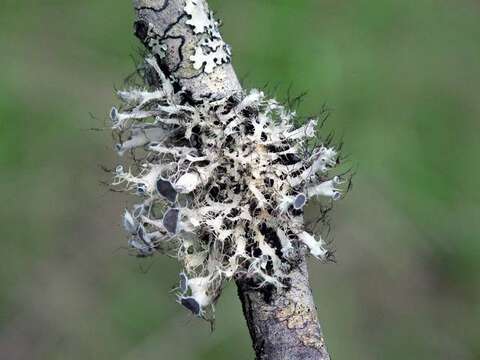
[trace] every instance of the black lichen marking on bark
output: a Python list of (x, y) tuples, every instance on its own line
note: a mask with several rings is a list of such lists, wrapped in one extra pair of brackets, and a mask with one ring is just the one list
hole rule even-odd
[(187, 17), (187, 14), (184, 13), (180, 15), (179, 16), (176, 20), (171, 23), (166, 27), (162, 36), (161, 35), (161, 39), (165, 39), (168, 34), (173, 28), (174, 26), (178, 25), (183, 18)]
[[(166, 76), (172, 75), (178, 71), (184, 61), (183, 51), (186, 41), (185, 36), (181, 35), (169, 35), (169, 33), (175, 26), (179, 24), (181, 20), (187, 16), (184, 12), (183, 14), (179, 15), (178, 18), (167, 26), (162, 34), (156, 34), (159, 42), (163, 42), (168, 39), (179, 39), (180, 43), (177, 49), (179, 58), (178, 63), (173, 66), (173, 69), (169, 69), (161, 58), (157, 58), (157, 62), (162, 70)], [(148, 43), (149, 39), (148, 40), (149, 25), (146, 21), (142, 20), (137, 20), (134, 24), (134, 33), (137, 38), (150, 50), (152, 50)]]
[(148, 45), (145, 43), (147, 39), (148, 33), (149, 24), (145, 21), (143, 20), (137, 20), (134, 24), (134, 33), (137, 38), (145, 45)]
[(169, 0), (164, 0), (164, 2), (160, 8), (158, 8), (150, 6), (143, 6), (135, 7), (136, 10), (150, 10), (154, 12), (161, 12), (165, 10), (168, 6), (169, 4)]
[[(181, 35), (168, 35), (170, 31), (174, 28), (174, 26), (178, 25), (182, 19), (187, 15), (183, 14), (178, 17), (176, 21), (168, 25), (160, 39), (160, 41), (164, 41), (168, 39), (180, 39), (180, 43), (177, 49), (179, 59), (177, 64), (174, 65), (173, 69), (168, 69), (166, 73), (169, 75), (174, 75), (177, 80), (189, 80), (197, 78), (203, 74), (203, 69), (196, 74), (195, 75), (182, 77), (175, 74), (180, 70), (180, 69), (185, 59), (183, 54), (185, 45), (186, 44), (186, 40), (185, 36)], [(163, 66), (162, 71), (166, 72), (165, 71), (166, 66)], [(161, 64), (164, 62), (160, 59), (159, 64)]]
[[(173, 39), (171, 40), (179, 39), (180, 43), (177, 49), (179, 59), (177, 64), (171, 69), (169, 71), (172, 75), (178, 72), (184, 62), (184, 57), (183, 55), (185, 43), (186, 45), (186, 40), (185, 36), (181, 35), (168, 35), (171, 30), (177, 25), (179, 24), (182, 19), (187, 15), (182, 13), (175, 21), (167, 26), (162, 36), (160, 37), (160, 41), (164, 41), (168, 39)], [(177, 79), (182, 79), (181, 77)]]

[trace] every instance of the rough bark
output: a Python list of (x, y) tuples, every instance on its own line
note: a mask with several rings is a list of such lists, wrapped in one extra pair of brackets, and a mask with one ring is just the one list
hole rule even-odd
[[(291, 288), (281, 291), (273, 291), (269, 289), (259, 289), (243, 279), (237, 279), (238, 293), (241, 301), (257, 359), (285, 360), (308, 359), (324, 360), (329, 359), (308, 280), (308, 273), (305, 259), (303, 256), (298, 266), (291, 273)], [(208, 74), (194, 68), (189, 58), (194, 52), (197, 37), (187, 23), (188, 17), (184, 10), (185, 0), (134, 0), (134, 6), (136, 11), (135, 34), (141, 41), (145, 40), (148, 24), (154, 24), (156, 32), (162, 34), (162, 44), (167, 45), (166, 56), (163, 60), (162, 70), (168, 75), (174, 76), (186, 90), (190, 90), (194, 99), (211, 94), (219, 97), (240, 91), (241, 87), (233, 68), (230, 63), (217, 66), (212, 73)]]
[(268, 289), (261, 290), (253, 288), (246, 282), (241, 280), (237, 281), (238, 293), (243, 306), (243, 310), (252, 340), (255, 353), (257, 359), (285, 360), (290, 359), (319, 359), (323, 360), (330, 359), (317, 316), (316, 308), (309, 284), (307, 266), (304, 257), (299, 264), (291, 273), (291, 288), (285, 291), (270, 293)]

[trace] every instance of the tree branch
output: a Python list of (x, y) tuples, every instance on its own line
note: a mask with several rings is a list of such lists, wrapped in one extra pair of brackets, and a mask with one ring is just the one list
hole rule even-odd
[(194, 54), (199, 39), (193, 32), (191, 27), (186, 24), (189, 18), (184, 9), (186, 1), (176, 0), (134, 0), (134, 5), (136, 12), (136, 20), (134, 26), (136, 36), (151, 50), (151, 44), (149, 47), (149, 23), (155, 26), (154, 33), (159, 36), (156, 40), (167, 47), (162, 63), (166, 65), (161, 69), (168, 75), (172, 75), (179, 81), (182, 86), (191, 91), (193, 96), (197, 98), (211, 94), (225, 96), (241, 90), (240, 84), (230, 62), (214, 68), (213, 72), (208, 74), (200, 70), (194, 69), (193, 62), (188, 59)]
[(257, 359), (293, 360), (298, 359), (314, 359), (325, 360), (330, 359), (317, 316), (316, 308), (308, 281), (308, 271), (304, 256), (298, 266), (290, 274), (292, 283), (290, 289), (269, 293), (269, 289), (256, 289), (242, 280), (237, 281), (238, 293), (242, 303), (244, 313), (252, 340)]
[[(291, 286), (284, 289), (276, 290), (269, 287), (259, 288), (244, 278), (237, 278), (238, 292), (252, 340), (257, 359), (287, 360), (304, 359), (329, 359), (309, 284), (305, 255), (301, 255), (299, 260), (290, 272)], [(191, 93), (193, 100), (205, 97), (221, 98), (242, 90), (233, 68), (229, 62), (220, 64), (207, 72), (206, 63), (202, 69), (197, 69), (191, 59), (199, 41), (191, 26), (187, 22), (192, 19), (185, 11), (185, 0), (134, 0), (134, 6), (136, 11), (135, 34), (156, 57), (166, 76), (174, 77), (183, 88)], [(205, 0), (194, 0), (196, 4), (200, 3), (207, 7)]]

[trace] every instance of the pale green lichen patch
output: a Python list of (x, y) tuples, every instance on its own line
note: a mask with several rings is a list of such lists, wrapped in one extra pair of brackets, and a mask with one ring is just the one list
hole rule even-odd
[(276, 319), (281, 322), (283, 322), (288, 329), (293, 330), (303, 345), (319, 349), (324, 345), (324, 341), (320, 334), (317, 324), (317, 318), (315, 310), (305, 304), (292, 302), (288, 301), (288, 303), (278, 309), (275, 313)]

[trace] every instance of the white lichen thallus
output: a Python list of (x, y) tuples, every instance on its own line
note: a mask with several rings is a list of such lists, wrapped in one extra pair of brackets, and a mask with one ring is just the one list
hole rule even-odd
[[(266, 98), (263, 92), (254, 89), (247, 93), (237, 93), (221, 98), (205, 98), (187, 102), (189, 94), (173, 84), (176, 80), (167, 78), (154, 57), (146, 57), (145, 66), (156, 73), (160, 83), (157, 88), (131, 88), (118, 93), (123, 103), (121, 111), (114, 107), (111, 112), (112, 127), (122, 141), (116, 146), (119, 156), (139, 152), (143, 155), (127, 171), (122, 165), (116, 168), (113, 184), (138, 195), (141, 202), (131, 211), (125, 210), (123, 225), (130, 236), (129, 245), (138, 256), (150, 256), (158, 252), (177, 258), (183, 266), (176, 300), (194, 314), (204, 318), (211, 318), (214, 303), (219, 296), (225, 282), (234, 277), (246, 277), (259, 287), (268, 284), (278, 288), (288, 286), (289, 273), (305, 249), (320, 260), (326, 260), (329, 253), (322, 239), (307, 232), (304, 225), (303, 210), (310, 198), (319, 196), (335, 200), (341, 199), (342, 178), (327, 176), (338, 161), (338, 154), (334, 148), (322, 145), (309, 150), (309, 141), (316, 137), (316, 120), (311, 120), (303, 126), (294, 128), (295, 114), (273, 99)], [(190, 24), (214, 37), (216, 26), (206, 26), (193, 15)], [(200, 12), (191, 1), (187, 1), (190, 13)]]

